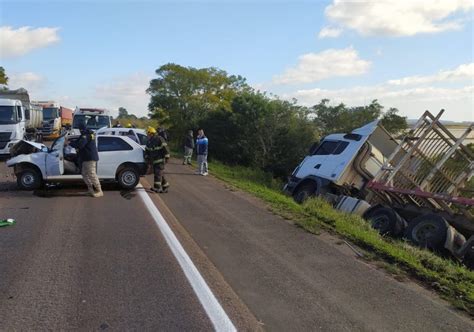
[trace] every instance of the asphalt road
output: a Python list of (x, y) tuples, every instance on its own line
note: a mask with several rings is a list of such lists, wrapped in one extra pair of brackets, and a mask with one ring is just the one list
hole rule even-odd
[(16, 218), (17, 224), (0, 229), (0, 330), (104, 330), (109, 328), (115, 330), (200, 330), (207, 331), (212, 329), (211, 323), (149, 214), (135, 193), (125, 194), (109, 186), (103, 198), (95, 199), (82, 194), (86, 189), (72, 186), (61, 189), (56, 188), (35, 193), (14, 191), (12, 186), (4, 182), (0, 194), (1, 217)]
[(193, 170), (174, 161), (166, 167), (170, 184), (170, 192), (159, 196), (173, 215), (187, 231), (235, 292), (266, 329), (284, 331), (307, 331), (312, 330), (335, 331), (463, 331), (474, 330), (474, 325), (472, 320), (450, 308), (448, 304), (411, 281), (398, 281), (384, 272), (359, 260), (353, 251), (339, 239), (327, 234), (316, 236), (297, 227), (290, 222), (272, 214), (262, 202), (246, 194), (231, 188), (214, 178), (194, 175)]
[[(171, 188), (168, 194), (149, 194), (224, 309), (239, 330), (328, 330), (393, 331), (472, 330), (474, 326), (469, 318), (453, 310), (443, 301), (412, 282), (400, 282), (383, 272), (357, 259), (352, 251), (337, 239), (327, 235), (315, 236), (270, 213), (264, 204), (248, 195), (232, 189), (214, 178), (193, 175), (193, 170), (174, 161), (167, 167)], [(15, 218), (18, 223), (0, 230), (0, 330), (187, 330), (212, 330), (211, 322), (144, 204), (136, 192), (122, 192), (114, 186), (105, 186), (105, 197), (97, 199), (85, 196), (85, 188), (77, 185), (50, 188), (33, 193), (18, 191), (5, 165), (0, 162), (0, 218)], [(153, 179), (149, 176), (141, 182), (147, 187)]]

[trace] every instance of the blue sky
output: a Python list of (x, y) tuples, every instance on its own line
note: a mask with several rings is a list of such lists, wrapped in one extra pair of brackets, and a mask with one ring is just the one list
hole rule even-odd
[[(67, 106), (94, 106), (115, 109), (122, 106), (139, 115), (147, 114), (148, 97), (144, 92), (156, 69), (161, 65), (170, 62), (196, 67), (214, 66), (245, 77), (252, 86), (286, 98), (297, 98), (301, 104), (313, 105), (323, 98), (352, 105), (366, 104), (376, 97), (385, 107), (398, 107), (402, 113), (414, 119), (426, 109), (434, 111), (446, 107), (445, 119), (473, 121), (474, 66), (473, 61), (473, 9), (471, 1), (396, 1), (347, 3), (343, 1), (214, 1), (171, 2), (153, 1), (0, 1), (0, 63), (11, 77), (10, 88), (23, 86), (31, 91), (32, 99), (57, 99)], [(324, 29), (329, 29), (331, 33), (324, 35)]]

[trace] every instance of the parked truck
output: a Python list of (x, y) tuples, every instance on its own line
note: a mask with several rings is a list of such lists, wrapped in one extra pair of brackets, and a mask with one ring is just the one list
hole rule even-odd
[(472, 122), (460, 137), (456, 137), (439, 121), (444, 109), (435, 116), (426, 111), (407, 135), (398, 140), (393, 137), (376, 121), (370, 123), (349, 133), (328, 135), (318, 144), (313, 146), (308, 156), (296, 167), (284, 189), (299, 203), (311, 196), (322, 196), (340, 210), (361, 215), (370, 222), (373, 227), (381, 233), (397, 237), (404, 237), (419, 246), (438, 251), (448, 250), (454, 256), (474, 269), (474, 202), (472, 189), (466, 188), (474, 172), (474, 159), (472, 150), (462, 143), (474, 128)]
[(71, 128), (72, 124), (73, 110), (59, 105), (59, 103), (52, 101), (36, 101), (32, 104), (42, 107), (43, 113), (43, 121), (42, 126), (41, 133), (44, 139), (56, 139), (62, 134), (66, 132)]
[(36, 138), (39, 130), (41, 128), (43, 116), (41, 108), (30, 103), (28, 92), (25, 89), (21, 88), (16, 90), (0, 89), (0, 154), (9, 154), (11, 146), (24, 139), (30, 140)]
[(85, 125), (88, 129), (95, 130), (102, 128), (112, 128), (112, 119), (108, 110), (96, 108), (80, 108), (76, 107), (73, 118), (72, 128), (72, 132), (75, 136), (80, 134), (79, 128), (81, 124)]

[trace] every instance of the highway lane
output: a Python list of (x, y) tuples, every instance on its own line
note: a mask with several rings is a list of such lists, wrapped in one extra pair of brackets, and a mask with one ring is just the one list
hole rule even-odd
[[(357, 331), (430, 331), (438, 330), (465, 331), (474, 329), (473, 320), (456, 311), (432, 293), (410, 281), (400, 282), (375, 267), (357, 259), (353, 251), (336, 238), (327, 234), (315, 236), (270, 213), (263, 203), (247, 194), (234, 190), (214, 178), (194, 175), (192, 169), (181, 165), (179, 161), (175, 160), (167, 166), (168, 178), (171, 184), (170, 193), (158, 195), (162, 203), (187, 231), (212, 262), (239, 297), (268, 330), (288, 331), (292, 330)], [(152, 177), (148, 176), (148, 181), (152, 183)]]
[(85, 188), (74, 185), (42, 191), (36, 193), (16, 191), (4, 164), (0, 162), (0, 216), (17, 219), (16, 225), (0, 229), (0, 330), (62, 330), (69, 329), (102, 330), (110, 328), (116, 330), (201, 330), (205, 331), (212, 330), (212, 324), (151, 217), (136, 193), (122, 193), (113, 186), (105, 186), (105, 197), (98, 199), (85, 196)]

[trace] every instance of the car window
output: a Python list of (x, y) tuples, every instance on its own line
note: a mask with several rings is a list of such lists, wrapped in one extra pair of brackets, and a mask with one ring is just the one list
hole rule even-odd
[(137, 133), (138, 137), (140, 141), (140, 145), (146, 145), (147, 143), (148, 138), (147, 136), (143, 134)]
[(133, 147), (128, 144), (128, 143), (121, 139), (116, 137), (112, 137), (100, 136), (102, 137), (98, 137), (98, 151), (116, 151), (133, 150)]

